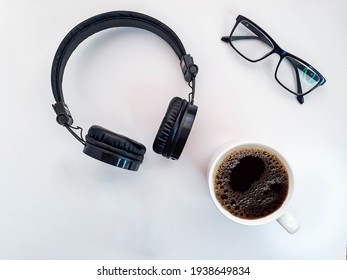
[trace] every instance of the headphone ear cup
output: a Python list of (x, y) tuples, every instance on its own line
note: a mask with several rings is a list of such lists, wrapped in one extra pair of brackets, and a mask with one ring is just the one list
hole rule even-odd
[(162, 155), (167, 158), (170, 158), (176, 160), (180, 157), (187, 140), (196, 116), (198, 107), (179, 97), (176, 97), (171, 100), (166, 113), (159, 128), (158, 132), (155, 138), (153, 145), (153, 150), (157, 153)]
[(139, 166), (143, 161), (146, 150), (145, 146), (138, 142), (120, 134), (115, 133), (100, 126), (94, 125), (88, 130), (88, 134), (86, 136), (86, 145), (83, 152), (94, 158), (109, 164), (126, 169), (135, 171), (138, 170)]
[(159, 128), (153, 144), (153, 151), (164, 156), (167, 147), (170, 141), (169, 142), (170, 135), (171, 135), (181, 111), (183, 103), (182, 99), (178, 97), (174, 97), (169, 104), (165, 115), (163, 119)]

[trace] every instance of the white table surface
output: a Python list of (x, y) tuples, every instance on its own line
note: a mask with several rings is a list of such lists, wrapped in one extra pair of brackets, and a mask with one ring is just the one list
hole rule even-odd
[[(0, 58), (1, 94), (0, 183), (0, 259), (345, 259), (347, 238), (347, 183), (346, 179), (347, 137), (347, 30), (347, 2), (343, 0), (242, 1), (230, 0), (207, 1), (105, 0), (94, 1), (0, 0), (0, 31), (2, 35)], [(82, 145), (57, 123), (51, 105), (54, 101), (50, 85), (50, 70), (54, 54), (63, 37), (78, 23), (94, 15), (111, 10), (132, 10), (147, 14), (162, 21), (175, 31), (200, 68), (197, 81), (195, 102), (199, 107), (197, 118), (181, 158), (177, 161), (168, 160), (154, 153), (150, 147), (170, 100), (175, 96), (187, 98), (189, 88), (182, 77), (177, 57), (166, 42), (150, 32), (132, 28), (121, 28), (104, 31), (86, 40), (72, 56), (67, 66), (64, 79), (65, 98), (77, 125), (83, 126), (85, 133), (91, 125), (98, 124), (139, 141), (147, 146), (145, 160), (138, 172), (128, 172), (95, 160), (82, 153)], [(282, 152), (292, 164), (296, 188), (290, 210), (302, 224), (300, 231), (291, 236), (275, 222), (256, 227), (238, 225), (225, 218), (212, 203), (207, 186), (206, 171), (210, 157), (221, 144), (237, 138), (243, 140), (259, 141), (273, 146)], [(325, 76), (327, 83), (307, 96), (303, 105), (277, 83), (273, 77), (278, 60), (277, 54), (257, 64), (248, 63), (228, 45), (220, 41), (220, 36), (229, 35), (238, 13), (248, 17), (268, 32), (282, 48), (309, 62)]]

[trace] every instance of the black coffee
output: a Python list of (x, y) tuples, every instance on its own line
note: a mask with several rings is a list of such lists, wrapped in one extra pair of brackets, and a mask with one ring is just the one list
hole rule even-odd
[(264, 149), (258, 148), (243, 148), (232, 152), (226, 156), (215, 172), (215, 180), (214, 187), (216, 196), (220, 204), (228, 211), (232, 214), (240, 218), (247, 219), (255, 219), (264, 217), (274, 212), (283, 204), (288, 192), (288, 174), (286, 168), (277, 156)]

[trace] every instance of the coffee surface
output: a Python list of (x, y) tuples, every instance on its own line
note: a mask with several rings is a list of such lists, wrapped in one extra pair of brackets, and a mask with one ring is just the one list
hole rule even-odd
[(288, 174), (286, 168), (277, 156), (261, 148), (242, 148), (242, 149), (234, 151), (225, 157), (216, 169), (215, 176), (214, 188), (217, 199), (224, 209), (237, 217), (245, 219), (255, 219), (264, 217), (276, 211), (283, 203), (288, 193)]

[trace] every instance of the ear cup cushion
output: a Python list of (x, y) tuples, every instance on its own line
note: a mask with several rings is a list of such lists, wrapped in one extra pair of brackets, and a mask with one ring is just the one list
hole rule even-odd
[(102, 148), (112, 152), (118, 154), (137, 160), (142, 160), (146, 150), (145, 146), (140, 143), (125, 136), (115, 133), (100, 126), (95, 125), (90, 128), (86, 137), (86, 141), (91, 144)]
[(159, 154), (163, 154), (172, 130), (179, 115), (181, 109), (182, 109), (183, 105), (183, 101), (182, 99), (178, 97), (174, 97), (169, 104), (165, 115), (162, 121), (156, 136), (153, 145), (153, 151)]

